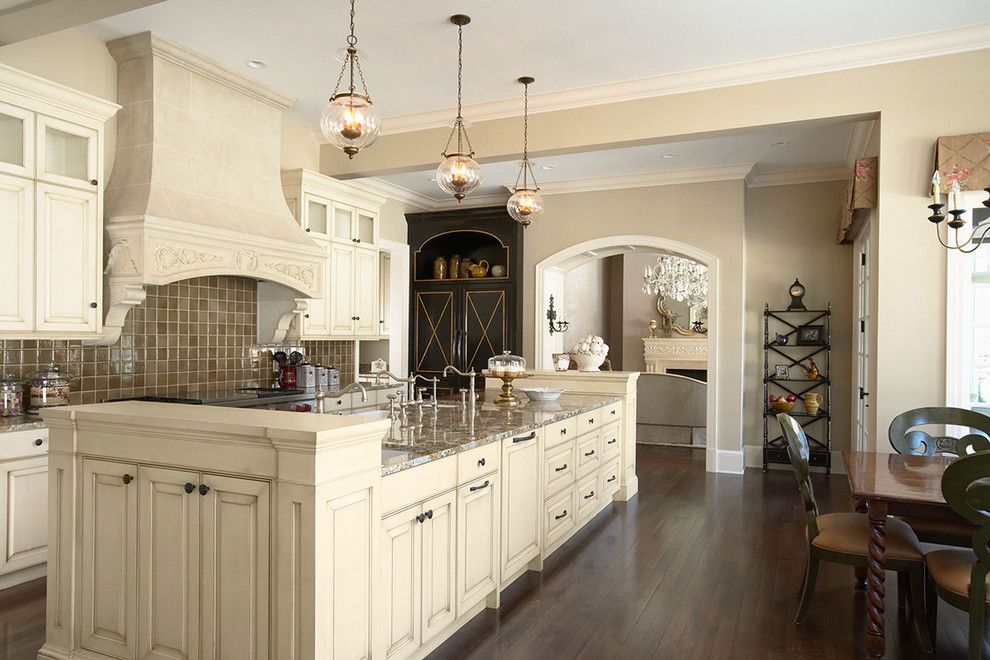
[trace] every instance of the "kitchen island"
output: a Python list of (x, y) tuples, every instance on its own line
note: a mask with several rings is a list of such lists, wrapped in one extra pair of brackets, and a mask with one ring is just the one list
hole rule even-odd
[(45, 643), (39, 658), (223, 657), (228, 658), (399, 658), (424, 656), (485, 607), (498, 607), (498, 592), (526, 570), (541, 570), (543, 560), (613, 500), (622, 498), (624, 427), (629, 402), (617, 394), (566, 394), (555, 404), (526, 403), (508, 411), (482, 399), (472, 419), (470, 407), (405, 407), (405, 415), (390, 421), (384, 411), (342, 416), (126, 401), (55, 409), (43, 413), (50, 432), (48, 606)]

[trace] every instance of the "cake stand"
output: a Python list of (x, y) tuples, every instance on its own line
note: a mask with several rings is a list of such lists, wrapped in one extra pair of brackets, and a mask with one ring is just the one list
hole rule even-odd
[(497, 374), (485, 369), (482, 375), (492, 378), (498, 378), (503, 381), (502, 392), (493, 402), (497, 405), (507, 407), (514, 407), (520, 404), (521, 400), (513, 394), (513, 387), (512, 382), (517, 379), (528, 378), (530, 374), (524, 373), (515, 373)]

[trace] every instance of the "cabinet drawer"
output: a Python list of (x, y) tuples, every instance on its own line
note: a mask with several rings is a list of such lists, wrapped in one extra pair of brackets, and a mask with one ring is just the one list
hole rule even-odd
[[(324, 402), (324, 410), (329, 413), (336, 412), (350, 412), (354, 406), (354, 400), (352, 394), (347, 394), (336, 398), (326, 398)], [(360, 401), (360, 396), (357, 400), (359, 406), (363, 406), (368, 405)]]
[(573, 484), (576, 471), (576, 446), (573, 439), (564, 444), (547, 451), (545, 461), (545, 498), (549, 499), (565, 488), (569, 487)]
[(577, 519), (580, 520), (594, 514), (597, 510), (600, 499), (599, 484), (599, 474), (596, 472), (581, 480), (576, 487)]
[(612, 422), (618, 421), (622, 416), (624, 402), (620, 401), (608, 405), (601, 409), (602, 415), (602, 424), (606, 425)]
[(458, 484), (460, 485), (484, 475), (489, 474), (497, 470), (499, 462), (501, 443), (497, 442), (492, 442), (477, 448), (457, 454), (458, 472)]
[(606, 465), (600, 473), (601, 483), (600, 487), (602, 496), (609, 499), (619, 489), (620, 481), (620, 464), (617, 459)]
[(582, 435), (588, 432), (599, 429), (602, 423), (602, 409), (600, 408), (581, 414), (577, 416), (577, 434)]
[(547, 502), (545, 509), (545, 516), (544, 523), (545, 535), (544, 552), (556, 542), (567, 534), (575, 525), (576, 508), (574, 500), (575, 490), (571, 488)]
[(601, 452), (600, 443), (600, 436), (597, 432), (582, 438), (577, 441), (577, 472), (579, 476), (586, 474), (589, 470), (597, 470), (600, 464), (600, 456)]
[(550, 424), (546, 426), (546, 447), (549, 448), (560, 444), (566, 441), (574, 438), (577, 434), (577, 417), (572, 417)]
[(606, 426), (601, 432), (602, 446), (602, 462), (616, 457), (620, 454), (621, 440), (621, 425), (617, 423)]
[(48, 429), (38, 429), (0, 433), (0, 460), (12, 458), (47, 455), (48, 449)]
[(382, 478), (382, 487), (381, 514), (383, 518), (392, 513), (414, 505), (435, 495), (456, 487), (457, 463), (454, 456), (450, 456), (408, 469)]

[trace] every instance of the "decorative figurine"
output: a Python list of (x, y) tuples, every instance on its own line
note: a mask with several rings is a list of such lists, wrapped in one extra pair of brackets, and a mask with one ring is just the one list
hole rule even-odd
[(788, 345), (789, 339), (786, 334), (776, 333), (775, 345), (784, 346)]
[(791, 297), (791, 303), (787, 306), (787, 311), (806, 311), (807, 309), (802, 300), (806, 290), (804, 286), (800, 282), (797, 277), (789, 289), (789, 293)]
[(799, 364), (805, 372), (809, 381), (813, 381), (818, 380), (820, 374), (819, 369), (817, 365), (813, 359), (808, 358), (809, 367), (805, 367), (803, 364)]
[(656, 319), (652, 319), (648, 322), (649, 334), (649, 338), (656, 338), (656, 330), (658, 326)]

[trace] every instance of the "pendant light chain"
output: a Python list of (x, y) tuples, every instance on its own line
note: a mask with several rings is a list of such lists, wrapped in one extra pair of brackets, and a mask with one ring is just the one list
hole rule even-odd
[(523, 169), (523, 187), (528, 189), (528, 181), (527, 172), (529, 168), (528, 149), (528, 87), (529, 83), (524, 83), (524, 146)]
[(457, 82), (457, 113), (454, 124), (443, 151), (441, 153), (445, 158), (448, 154), (448, 150), (452, 141), (456, 134), (456, 154), (464, 154), (463, 146), (466, 141), (469, 156), (473, 156), (474, 151), (463, 122), (462, 109), (462, 86), (463, 64), (463, 25), (458, 24), (458, 59)]

